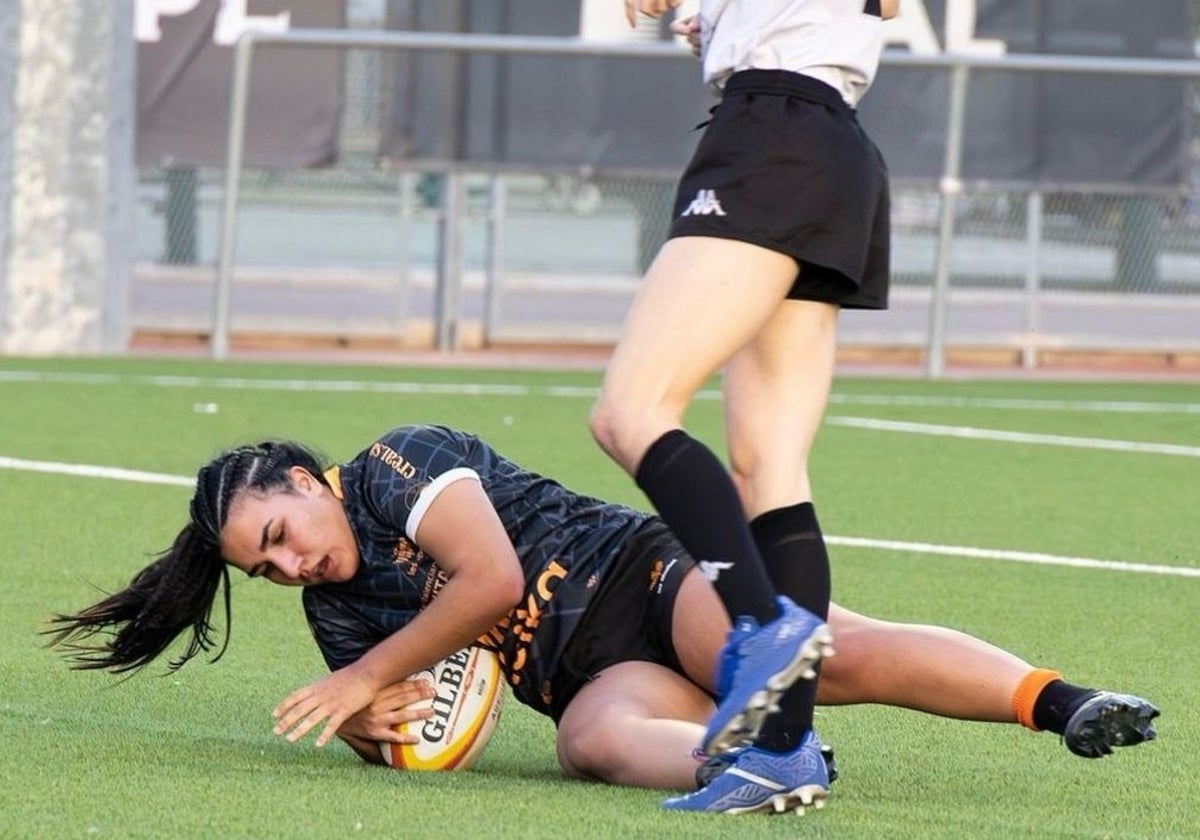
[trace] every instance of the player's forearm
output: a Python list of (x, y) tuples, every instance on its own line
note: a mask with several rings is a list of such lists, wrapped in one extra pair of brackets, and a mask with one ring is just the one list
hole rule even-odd
[(379, 643), (352, 666), (379, 688), (404, 680), (422, 669), (471, 644), (488, 631), (519, 602), (521, 593), (519, 588), (501, 586), (488, 577), (470, 572), (461, 572), (449, 579), (436, 598), (415, 616), (409, 624)]

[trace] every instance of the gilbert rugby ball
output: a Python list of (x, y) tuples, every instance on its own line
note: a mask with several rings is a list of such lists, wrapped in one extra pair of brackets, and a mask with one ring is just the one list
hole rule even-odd
[(472, 645), (450, 656), (428, 669), (413, 675), (412, 679), (425, 679), (434, 686), (437, 695), (427, 703), (436, 711), (432, 717), (399, 724), (397, 728), (401, 733), (416, 734), (419, 740), (414, 744), (379, 743), (385, 760), (393, 768), (415, 770), (465, 770), (473, 764), (490, 740), (501, 711), (504, 681), (498, 657), (492, 652)]

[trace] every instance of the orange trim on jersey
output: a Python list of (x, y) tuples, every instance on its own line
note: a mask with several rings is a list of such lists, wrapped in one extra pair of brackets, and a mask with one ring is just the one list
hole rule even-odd
[(1012, 708), (1018, 723), (1034, 731), (1039, 731), (1034, 722), (1034, 707), (1037, 699), (1043, 690), (1049, 683), (1062, 678), (1061, 673), (1047, 669), (1034, 669), (1024, 676), (1015, 690), (1012, 700)]
[(342, 486), (340, 478), (340, 467), (334, 466), (328, 469), (324, 472), (324, 476), (328, 482), (335, 496), (340, 500), (344, 498)]

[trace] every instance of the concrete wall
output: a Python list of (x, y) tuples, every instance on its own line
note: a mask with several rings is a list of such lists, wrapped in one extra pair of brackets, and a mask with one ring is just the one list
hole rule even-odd
[(66, 354), (122, 351), (127, 343), (126, 302), (131, 263), (132, 213), (136, 173), (133, 165), (135, 49), (132, 0), (10, 0), (0, 4), (0, 43), (17, 46), (0, 51), (0, 352), (15, 354)]

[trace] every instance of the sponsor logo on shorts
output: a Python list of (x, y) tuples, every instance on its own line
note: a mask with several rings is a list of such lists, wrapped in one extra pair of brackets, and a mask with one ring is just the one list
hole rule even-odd
[(542, 617), (548, 613), (551, 602), (558, 587), (567, 576), (568, 570), (553, 559), (539, 576), (523, 602), (517, 605), (481, 638), (484, 647), (497, 651), (503, 669), (510, 684), (515, 687), (521, 683), (523, 669), (528, 665), (529, 649), (540, 624)]
[(684, 211), (681, 216), (710, 215), (726, 216), (725, 212), (713, 189), (699, 189), (695, 197)]
[(733, 568), (733, 562), (703, 561), (699, 561), (698, 566), (706, 578), (711, 582), (716, 582), (721, 572)]
[(668, 577), (671, 571), (678, 562), (678, 558), (671, 558), (665, 565), (661, 559), (655, 560), (651, 570), (649, 586), (649, 592), (656, 594), (662, 593)]

